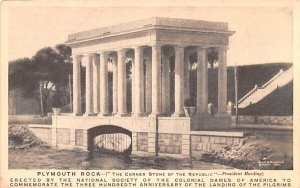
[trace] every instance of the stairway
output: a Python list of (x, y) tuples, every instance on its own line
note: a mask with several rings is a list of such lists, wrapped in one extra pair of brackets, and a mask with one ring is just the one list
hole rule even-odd
[(277, 74), (262, 86), (260, 87), (259, 88), (256, 84), (254, 87), (254, 88), (238, 101), (239, 108), (245, 108), (252, 104), (254, 104), (258, 102), (264, 98), (278, 88), (284, 86), (293, 80), (293, 74), (292, 67), (285, 71), (284, 71), (281, 69), (278, 74)]

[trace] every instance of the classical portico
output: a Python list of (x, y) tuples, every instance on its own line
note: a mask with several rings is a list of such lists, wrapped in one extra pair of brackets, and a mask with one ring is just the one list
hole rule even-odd
[[(197, 95), (196, 100), (197, 116), (207, 115), (208, 95), (207, 48), (213, 48), (217, 49), (219, 66), (218, 73), (218, 103), (217, 116), (226, 116), (227, 92), (227, 73), (226, 64), (228, 44), (228, 38), (233, 32), (228, 30), (226, 23), (200, 21), (198, 20), (189, 20), (165, 18), (156, 18), (158, 17), (145, 20), (82, 32), (69, 35), (67, 43), (72, 47), (74, 64), (73, 62), (73, 115), (82, 115), (82, 99), (80, 77), (81, 73), (80, 68), (82, 63), (86, 66), (85, 91), (85, 111), (84, 115), (89, 116), (93, 115), (104, 116), (136, 116), (166, 116), (179, 117), (184, 116), (183, 107), (184, 100), (189, 98), (190, 85), (189, 84), (189, 71), (190, 67), (189, 54), (193, 52), (197, 52), (197, 86)], [(170, 57), (175, 55), (174, 82), (174, 111), (170, 110), (170, 80), (169, 76), (170, 68)], [(132, 63), (131, 74), (131, 90), (132, 95), (131, 106), (131, 111), (128, 111), (127, 83), (126, 66), (127, 58), (131, 58)], [(108, 90), (108, 71), (112, 71), (113, 78), (112, 81), (112, 94)], [(109, 111), (108, 97), (110, 94), (113, 98), (112, 102), (113, 110)], [(129, 50), (133, 51), (133, 57), (127, 57), (126, 55)], [(112, 63), (112, 70), (108, 70), (108, 63)]]
[[(53, 117), (52, 133), (51, 137), (53, 146), (90, 148), (98, 134), (114, 133), (114, 129), (131, 137), (132, 153), (157, 154), (165, 154), (187, 156), (192, 156), (192, 152), (200, 148), (192, 144), (202, 136), (211, 137), (220, 137), (224, 133), (207, 133), (201, 130), (221, 130), (230, 128), (230, 116), (226, 115), (227, 93), (227, 53), (229, 37), (233, 32), (228, 30), (227, 23), (157, 17), (123, 24), (70, 34), (66, 43), (72, 47), (73, 65), (73, 113)], [(208, 54), (213, 50), (218, 52), (218, 97), (217, 112), (215, 116), (208, 115)], [(197, 112), (194, 117), (185, 117), (183, 109), (185, 99), (193, 98)], [(196, 68), (196, 84), (191, 84), (190, 73)], [(85, 78), (81, 75), (84, 66), (85, 68)]]

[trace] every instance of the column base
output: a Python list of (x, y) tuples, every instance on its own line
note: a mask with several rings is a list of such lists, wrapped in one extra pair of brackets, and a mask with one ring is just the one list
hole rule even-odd
[(105, 117), (111, 115), (108, 113), (100, 113), (96, 116), (101, 117)]
[(72, 116), (82, 116), (82, 113), (72, 113)]
[(163, 114), (157, 113), (151, 113), (151, 115), (150, 113), (148, 117), (159, 117), (163, 116)]
[(85, 113), (84, 116), (93, 116), (95, 114), (91, 113)]
[(118, 113), (113, 116), (115, 117), (127, 117), (130, 116), (126, 113), (127, 114), (122, 114)]
[(138, 114), (134, 113), (133, 112), (132, 117), (145, 117), (147, 115), (144, 113), (136, 113)]
[(183, 113), (179, 112), (175, 112), (170, 116), (173, 117), (184, 117), (186, 115)]

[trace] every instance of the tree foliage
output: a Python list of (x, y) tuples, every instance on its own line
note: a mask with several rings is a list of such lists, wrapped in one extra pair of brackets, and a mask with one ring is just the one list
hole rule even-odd
[(72, 73), (72, 67), (70, 63), (71, 49), (68, 45), (60, 44), (56, 46), (56, 50), (50, 47), (46, 47), (37, 51), (35, 55), (31, 59), (27, 58), (19, 59), (9, 62), (9, 90), (22, 89), (23, 97), (27, 98), (31, 97), (35, 99), (38, 103), (41, 108), (42, 115), (46, 113), (48, 99), (52, 90), (60, 85), (68, 82), (68, 73)]

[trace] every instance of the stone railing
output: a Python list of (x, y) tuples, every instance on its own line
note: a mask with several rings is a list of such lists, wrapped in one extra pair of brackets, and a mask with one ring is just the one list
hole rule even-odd
[(258, 87), (258, 85), (255, 85), (253, 89), (251, 90), (238, 101), (238, 104), (241, 104), (243, 102), (249, 97), (256, 91), (257, 91)]
[(266, 87), (280, 76), (283, 72), (283, 71), (281, 68), (280, 70), (276, 75), (263, 85), (259, 88), (265, 88)]

